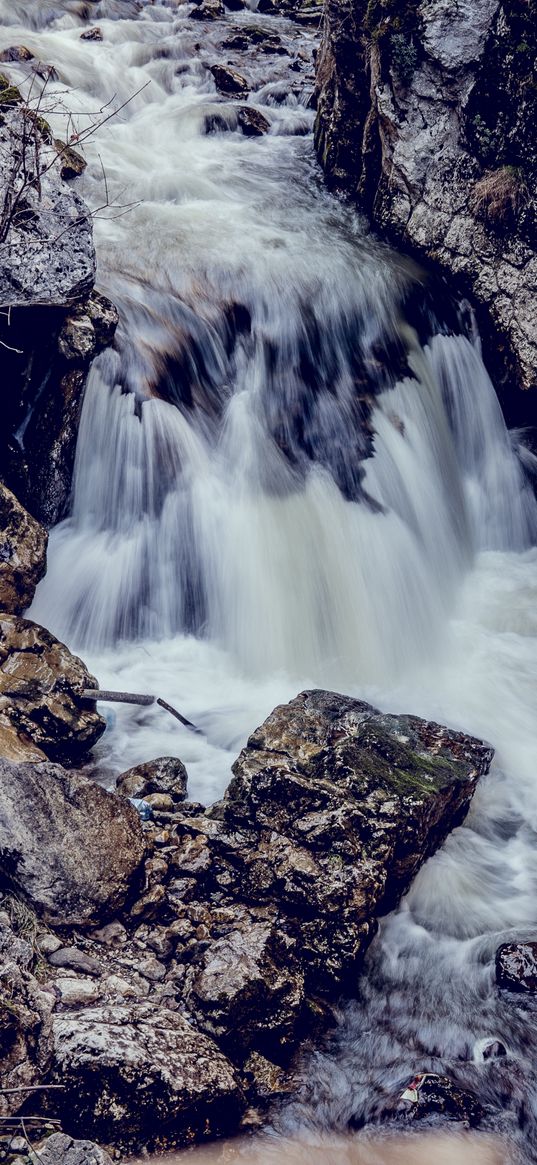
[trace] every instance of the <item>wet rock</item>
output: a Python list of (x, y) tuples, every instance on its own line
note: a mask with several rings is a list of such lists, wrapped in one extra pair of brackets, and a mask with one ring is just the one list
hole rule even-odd
[(47, 631), (36, 624), (15, 615), (0, 614), (0, 747), (2, 755), (20, 759), (30, 750), (36, 759), (73, 760), (81, 757), (93, 746), (106, 727), (105, 721), (94, 711), (81, 705), (78, 693), (84, 688), (94, 686), (96, 682), (81, 661)]
[(423, 1073), (414, 1078), (404, 1090), (397, 1106), (396, 1115), (408, 1121), (426, 1120), (437, 1115), (441, 1116), (444, 1121), (455, 1121), (472, 1128), (479, 1126), (485, 1115), (484, 1110), (476, 1095), (461, 1088), (449, 1078), (430, 1073)]
[(352, 982), (364, 950), (374, 932), (376, 917), (394, 906), (425, 859), (439, 846), (451, 828), (463, 819), (480, 775), (488, 770), (494, 752), (480, 741), (415, 717), (384, 715), (365, 703), (327, 692), (311, 691), (276, 709), (251, 738), (233, 768), (234, 776), (222, 803), (211, 812), (225, 824), (218, 843), (236, 877), (242, 893), (252, 901), (273, 901), (295, 920), (309, 989), (316, 992)]
[[(509, 404), (516, 388), (527, 389), (537, 384), (536, 284), (533, 273), (537, 263), (536, 134), (527, 135), (537, 116), (537, 94), (528, 82), (537, 50), (537, 29), (533, 4), (520, 5), (498, 0), (482, 0), (454, 5), (447, 0), (429, 0), (396, 8), (364, 0), (329, 0), (317, 68), (318, 107), (316, 143), (320, 159), (332, 183), (358, 200), (386, 233), (453, 276), (456, 287), (470, 290), (478, 309), (493, 372)], [(516, 403), (522, 415), (532, 414), (529, 401)]]
[(239, 51), (258, 48), (260, 51), (268, 53), (285, 54), (287, 51), (283, 45), (279, 35), (260, 26), (246, 25), (235, 32), (223, 41), (223, 48)]
[(107, 1152), (94, 1143), (86, 1140), (76, 1140), (62, 1133), (55, 1133), (37, 1147), (39, 1165), (112, 1165), (112, 1159)]
[[(0, 273), (0, 304), (12, 307), (37, 303), (50, 306), (59, 306), (78, 301), (91, 291), (95, 277), (95, 253), (93, 243), (91, 214), (73, 189), (64, 183), (55, 161), (56, 153), (35, 115), (22, 104), (13, 98), (13, 107), (3, 116), (0, 128), (0, 199), (3, 205), (11, 198), (17, 210), (7, 222)], [(39, 185), (26, 180), (25, 175), (38, 157), (41, 171)], [(10, 92), (7, 81), (0, 80), (0, 101), (5, 109)], [(19, 196), (13, 201), (13, 190)]]
[(500, 988), (517, 993), (529, 993), (533, 994), (537, 992), (537, 942), (506, 943), (499, 947), (496, 956), (496, 979)]
[(136, 766), (117, 777), (116, 791), (127, 797), (146, 799), (152, 804), (150, 797), (156, 794), (169, 795), (174, 802), (182, 802), (186, 799), (188, 775), (185, 766), (177, 757), (162, 757), (155, 760)]
[(20, 614), (31, 602), (37, 585), (46, 571), (47, 534), (41, 525), (22, 507), (13, 493), (0, 483), (0, 610), (16, 614)]
[[(88, 926), (115, 914), (128, 896), (144, 856), (144, 842), (138, 815), (129, 803), (74, 772), (52, 764), (16, 764), (0, 761), (0, 875), (50, 924)], [(58, 953), (49, 956), (58, 966)]]
[(219, 92), (225, 95), (247, 95), (249, 88), (248, 82), (242, 75), (230, 67), (222, 65), (216, 64), (209, 67)]
[(80, 39), (86, 41), (100, 42), (103, 41), (103, 35), (102, 31), (100, 27), (96, 26), (87, 30), (81, 34)]
[(15, 46), (11, 46), (0, 53), (0, 62), (7, 63), (26, 63), (35, 60), (34, 54), (26, 47), (22, 45)]
[(261, 136), (267, 133), (270, 128), (270, 123), (266, 117), (259, 111), (249, 106), (240, 106), (238, 112), (238, 123), (242, 131), (245, 136)]
[(57, 1013), (53, 1020), (53, 1076), (66, 1088), (60, 1099), (51, 1101), (59, 1106), (65, 1127), (121, 1148), (129, 1149), (152, 1143), (159, 1137), (174, 1143), (187, 1143), (194, 1139), (231, 1131), (236, 1125), (243, 1107), (242, 1095), (235, 1071), (213, 1042), (195, 1030), (177, 1013), (145, 1002), (80, 1010), (77, 1014)]
[(202, 21), (207, 21), (220, 19), (226, 14), (222, 0), (204, 0), (195, 7), (194, 7), (190, 14), (191, 19)]

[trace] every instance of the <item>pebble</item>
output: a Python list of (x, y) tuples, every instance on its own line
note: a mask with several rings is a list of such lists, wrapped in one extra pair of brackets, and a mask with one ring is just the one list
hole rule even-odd
[(41, 954), (47, 957), (53, 954), (62, 948), (62, 941), (56, 936), (47, 932), (46, 932), (38, 936), (37, 941), (37, 946)]
[(153, 982), (159, 982), (163, 980), (166, 975), (166, 966), (153, 956), (150, 956), (139, 963), (137, 967), (138, 972), (147, 979)]

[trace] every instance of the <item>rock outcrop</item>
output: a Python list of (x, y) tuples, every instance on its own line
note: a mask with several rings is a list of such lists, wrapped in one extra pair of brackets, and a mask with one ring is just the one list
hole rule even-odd
[(448, 272), (478, 305), (481, 328), (496, 338), (492, 356), (496, 381), (514, 372), (520, 388), (534, 387), (537, 381), (537, 205), (534, 188), (537, 171), (537, 101), (533, 74), (537, 43), (537, 6), (534, 0), (463, 0), (455, 5), (447, 0), (327, 0), (322, 45), (318, 60), (318, 109), (316, 135), (318, 152), (332, 184), (358, 200), (391, 238)]
[(87, 926), (110, 916), (122, 907), (132, 887), (144, 855), (144, 843), (138, 814), (126, 800), (106, 791), (80, 774), (52, 764), (16, 764), (0, 760), (0, 879), (16, 891), (47, 922), (61, 926)]
[(50, 759), (72, 762), (81, 758), (88, 752), (105, 730), (105, 721), (92, 707), (81, 704), (79, 693), (85, 688), (98, 686), (81, 660), (44, 628), (18, 616), (0, 613), (0, 755), (15, 760), (38, 760)]
[(21, 614), (32, 601), (36, 587), (46, 570), (47, 532), (21, 505), (13, 493), (0, 483), (0, 611), (17, 614)]
[(39, 1165), (112, 1165), (112, 1159), (108, 1153), (90, 1141), (74, 1139), (62, 1133), (51, 1136), (37, 1147)]
[[(39, 110), (24, 102), (18, 89), (0, 73), (0, 377), (11, 387), (3, 404), (3, 422), (0, 443), (0, 477), (32, 515), (48, 527), (63, 518), (68, 503), (83, 390), (89, 365), (97, 352), (111, 343), (118, 320), (116, 309), (94, 290), (95, 264), (91, 214), (71, 181), (85, 166), (84, 158), (56, 141)], [(16, 63), (27, 50), (19, 45), (3, 57)], [(30, 56), (28, 67), (44, 76), (42, 65)]]

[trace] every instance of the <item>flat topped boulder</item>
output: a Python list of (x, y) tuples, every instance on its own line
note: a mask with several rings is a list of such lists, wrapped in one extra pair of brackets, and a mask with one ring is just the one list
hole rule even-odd
[(0, 877), (3, 883), (13, 888), (50, 924), (90, 926), (114, 916), (124, 903), (130, 891), (145, 853), (145, 846), (139, 816), (127, 800), (105, 790), (80, 774), (49, 763), (16, 764), (2, 759), (0, 763)]

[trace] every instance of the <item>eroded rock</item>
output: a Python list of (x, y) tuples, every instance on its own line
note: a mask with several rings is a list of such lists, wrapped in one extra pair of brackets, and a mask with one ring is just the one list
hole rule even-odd
[(112, 1165), (112, 1159), (107, 1152), (91, 1141), (76, 1140), (62, 1133), (56, 1133), (38, 1146), (38, 1157), (39, 1165)]
[(0, 483), (0, 611), (19, 614), (31, 603), (37, 584), (45, 573), (48, 536), (44, 528), (22, 507), (13, 493)]
[(219, 92), (225, 95), (238, 95), (243, 96), (247, 94), (249, 90), (249, 86), (247, 81), (242, 74), (226, 65), (215, 64), (209, 67)]
[[(38, 914), (51, 924), (89, 926), (116, 914), (131, 890), (144, 855), (144, 843), (138, 815), (128, 802), (108, 792), (79, 774), (52, 764), (15, 764), (3, 759), (0, 763), (0, 874), (4, 882), (16, 889)], [(57, 962), (60, 951), (49, 958)]]
[(176, 802), (184, 801), (186, 797), (188, 776), (184, 764), (176, 757), (162, 757), (136, 766), (117, 777), (116, 791), (124, 796), (145, 799), (150, 795), (167, 794)]
[(102, 734), (106, 726), (105, 721), (93, 710), (81, 704), (79, 694), (83, 688), (96, 686), (96, 682), (80, 659), (71, 654), (68, 649), (45, 629), (16, 615), (0, 614), (0, 745), (1, 755), (21, 760), (29, 749), (28, 759), (74, 760), (83, 756)]

